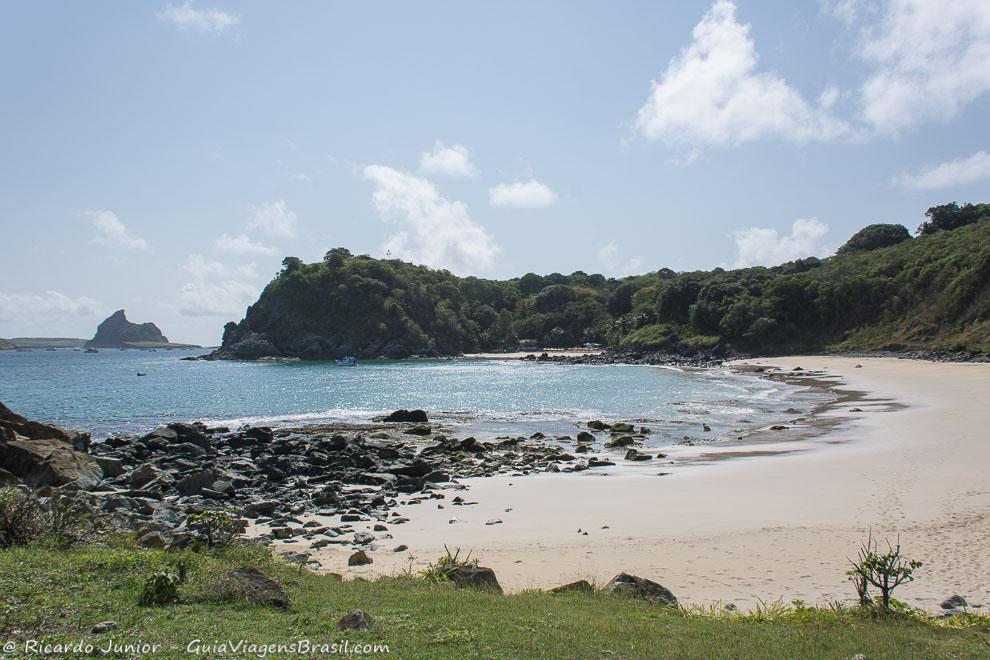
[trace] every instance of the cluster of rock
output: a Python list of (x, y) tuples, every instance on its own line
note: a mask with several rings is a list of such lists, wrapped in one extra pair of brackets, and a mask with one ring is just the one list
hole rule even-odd
[[(58, 488), (62, 495), (69, 493), (82, 508), (106, 517), (112, 528), (137, 532), (147, 546), (183, 545), (197, 535), (186, 524), (189, 514), (221, 509), (266, 525), (271, 531), (268, 539), (310, 540), (313, 547), (336, 543), (364, 546), (375, 539), (370, 533), (356, 532), (347, 523), (361, 521), (404, 522), (392, 511), (400, 497), (423, 499), (441, 495), (431, 492), (459, 478), (550, 471), (579, 471), (615, 464), (592, 454), (596, 437), (587, 431), (578, 432), (576, 442), (566, 435), (556, 439), (575, 443), (573, 455), (541, 434), (482, 442), (472, 437), (457, 439), (434, 431), (424, 410), (396, 411), (377, 424), (345, 431), (338, 427), (291, 429), (209, 427), (200, 423), (171, 423), (144, 435), (119, 434), (91, 445), (88, 434), (67, 431), (24, 419), (0, 405), (0, 483), (23, 483), (40, 490)], [(625, 450), (629, 460), (651, 459), (630, 446), (649, 432), (624, 423), (609, 425), (595, 420), (588, 425), (593, 430), (612, 432), (604, 447)], [(340, 517), (342, 524), (332, 528), (298, 520), (306, 513)]]
[(568, 364), (582, 364), (605, 365), (613, 364), (652, 365), (709, 368), (721, 366), (725, 360), (738, 359), (745, 356), (719, 348), (713, 349), (686, 349), (681, 352), (659, 351), (636, 348), (624, 348), (622, 349), (611, 349), (595, 354), (573, 355), (556, 355), (545, 352), (539, 355), (531, 354), (520, 359), (528, 361)]

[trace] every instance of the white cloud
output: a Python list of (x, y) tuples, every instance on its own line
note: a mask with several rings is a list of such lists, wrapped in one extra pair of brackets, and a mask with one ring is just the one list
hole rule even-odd
[[(825, 105), (813, 106), (774, 72), (757, 72), (758, 58), (749, 25), (736, 22), (736, 5), (729, 0), (717, 0), (693, 30), (693, 42), (671, 61), (659, 82), (654, 81), (649, 99), (639, 112), (633, 128), (646, 140), (686, 146), (733, 145), (768, 137), (777, 137), (792, 141), (827, 140), (844, 135), (849, 129), (847, 124), (831, 115)], [(822, 100), (834, 100), (831, 91)]]
[(431, 174), (438, 174), (453, 177), (475, 177), (479, 172), (477, 168), (471, 161), (470, 154), (467, 148), (459, 144), (448, 146), (437, 140), (432, 152), (422, 152), (420, 162), (420, 171)]
[(492, 236), (470, 218), (467, 207), (463, 203), (449, 200), (440, 195), (435, 185), (428, 180), (381, 165), (371, 165), (364, 168), (364, 176), (376, 185), (371, 202), (382, 216), (401, 224), (402, 230), (388, 238), (382, 248), (394, 256), (430, 266), (446, 268), (459, 273), (488, 272), (493, 268), (499, 249)]
[(531, 180), (527, 182), (505, 183), (499, 184), (489, 189), (489, 198), (491, 206), (513, 208), (544, 208), (554, 205), (558, 200), (558, 195), (542, 182)]
[(214, 316), (228, 318), (241, 318), (245, 312), (246, 307), (254, 302), (259, 294), (259, 289), (252, 284), (234, 280), (225, 280), (217, 282), (193, 282), (185, 284), (180, 293), (180, 314), (187, 316)]
[(264, 203), (259, 206), (252, 207), (253, 218), (248, 225), (249, 229), (263, 232), (269, 235), (293, 238), (297, 235), (297, 215), (290, 210), (284, 200), (279, 199), (274, 201)]
[(760, 265), (771, 266), (811, 256), (826, 256), (831, 251), (821, 242), (829, 230), (829, 226), (814, 218), (797, 220), (793, 223), (790, 235), (781, 236), (775, 229), (765, 228), (754, 228), (733, 232), (737, 250), (736, 268)]
[(257, 282), (244, 281), (258, 277), (254, 264), (249, 264), (232, 269), (219, 262), (206, 260), (201, 254), (190, 254), (180, 269), (193, 280), (183, 285), (179, 296), (180, 302), (179, 313), (186, 316), (216, 316), (229, 318), (242, 316), (246, 307), (257, 299), (261, 288)]
[(821, 5), (823, 10), (832, 14), (848, 26), (853, 24), (862, 18), (863, 14), (871, 12), (875, 9), (873, 6), (866, 4), (865, 0), (821, 0)]
[(895, 178), (894, 183), (906, 188), (921, 190), (931, 190), (966, 185), (990, 179), (990, 154), (986, 150), (981, 150), (966, 158), (959, 158), (929, 166), (914, 174), (904, 174)]
[(221, 274), (225, 272), (225, 268), (222, 263), (214, 261), (208, 261), (200, 254), (190, 254), (180, 268), (183, 272), (197, 279), (203, 279), (210, 276)]
[(875, 68), (862, 87), (863, 118), (881, 134), (894, 135), (927, 121), (948, 121), (957, 116), (964, 107), (990, 89), (990, 3), (986, 0), (889, 0), (881, 13), (878, 23), (864, 30), (859, 56)]
[(236, 236), (231, 236), (224, 233), (213, 244), (214, 250), (239, 255), (247, 255), (251, 254), (264, 255), (271, 255), (275, 253), (275, 249), (258, 242), (253, 241), (245, 234), (240, 234)]
[(113, 212), (104, 210), (90, 210), (81, 212), (84, 217), (90, 218), (97, 235), (93, 238), (94, 242), (117, 248), (131, 250), (150, 250), (149, 245), (144, 239), (133, 235), (122, 221)]
[(635, 274), (640, 274), (646, 265), (646, 261), (643, 257), (639, 256), (626, 259), (615, 241), (611, 241), (606, 244), (598, 251), (597, 258), (600, 263), (605, 274), (618, 277)]
[(18, 294), (0, 293), (0, 321), (31, 325), (41, 321), (58, 321), (66, 316), (89, 317), (98, 317), (103, 309), (103, 303), (85, 296), (75, 297), (66, 296), (56, 291), (50, 290), (42, 294)]
[(181, 4), (167, 4), (165, 8), (155, 12), (159, 19), (183, 29), (218, 35), (239, 23), (239, 16), (214, 9), (196, 9), (191, 0), (187, 1)]

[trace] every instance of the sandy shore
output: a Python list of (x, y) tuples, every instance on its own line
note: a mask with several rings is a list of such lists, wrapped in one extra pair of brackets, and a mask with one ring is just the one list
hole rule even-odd
[[(751, 608), (758, 600), (801, 599), (816, 604), (853, 595), (845, 576), (846, 556), (854, 556), (869, 527), (880, 536), (900, 537), (905, 553), (924, 562), (915, 582), (902, 588), (900, 595), (913, 604), (932, 609), (946, 596), (958, 593), (977, 603), (990, 603), (990, 365), (948, 364), (880, 358), (802, 357), (756, 360), (749, 363), (824, 371), (844, 388), (866, 393), (864, 398), (840, 405), (824, 414), (851, 418), (819, 437), (760, 444), (748, 458), (745, 447), (734, 445), (732, 460), (699, 461), (670, 468), (619, 474), (582, 473), (475, 480), (466, 492), (446, 491), (443, 510), (433, 501), (402, 507), (411, 522), (388, 529), (394, 538), (380, 540), (371, 567), (347, 568), (348, 549), (334, 545), (314, 553), (328, 571), (367, 576), (420, 568), (443, 552), (443, 544), (468, 550), (493, 569), (507, 591), (548, 587), (583, 577), (603, 582), (621, 570), (657, 580), (688, 604), (722, 600)], [(477, 505), (452, 507), (450, 500), (458, 494)], [(409, 545), (409, 552), (391, 552), (398, 543)]]

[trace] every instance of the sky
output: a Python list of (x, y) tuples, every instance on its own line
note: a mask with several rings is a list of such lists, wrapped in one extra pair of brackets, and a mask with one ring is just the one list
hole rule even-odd
[(678, 271), (779, 263), (804, 256), (828, 256), (859, 228), (874, 222), (898, 222), (914, 230), (930, 205), (990, 199), (990, 3), (985, 0), (566, 2), (230, 2), (226, 0), (66, 2), (38, 1), (0, 7), (0, 336), (91, 336), (98, 322), (120, 307), (136, 322), (154, 321), (171, 340), (216, 345), (225, 322), (239, 319), (289, 254), (313, 262), (338, 245), (358, 254), (397, 257), (465, 275), (505, 278), (532, 272), (600, 272), (617, 277), (669, 267)]

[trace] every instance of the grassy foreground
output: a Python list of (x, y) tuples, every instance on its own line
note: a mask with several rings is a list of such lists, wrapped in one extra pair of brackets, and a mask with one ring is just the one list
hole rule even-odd
[[(66, 550), (37, 546), (0, 549), (0, 645), (14, 641), (18, 651), (0, 657), (22, 657), (25, 640), (41, 640), (48, 644), (94, 644), (96, 656), (109, 644), (160, 644), (160, 657), (184, 657), (188, 643), (197, 639), (206, 644), (241, 640), (268, 645), (307, 639), (314, 643), (384, 644), (397, 657), (638, 657), (737, 658), (851, 658), (860, 652), (867, 658), (990, 658), (990, 630), (986, 619), (939, 625), (907, 616), (877, 620), (862, 612), (787, 608), (746, 616), (687, 613), (597, 593), (496, 595), (435, 584), (410, 576), (363, 582), (318, 575), (271, 558), (263, 547), (240, 547), (210, 552), (145, 550), (121, 541)], [(254, 565), (283, 583), (292, 603), (288, 610), (250, 604), (224, 583), (230, 569)], [(176, 570), (180, 559), (187, 565), (188, 579), (179, 589), (179, 603), (145, 608), (137, 605), (146, 576), (153, 571)], [(341, 617), (357, 607), (375, 617), (370, 630), (336, 632)], [(90, 634), (92, 626), (107, 619), (118, 622), (118, 629), (101, 635)], [(59, 657), (87, 656), (86, 652), (68, 652)], [(201, 657), (219, 657), (208, 649)], [(268, 657), (292, 657), (274, 651)], [(118, 656), (134, 655), (123, 648)]]

